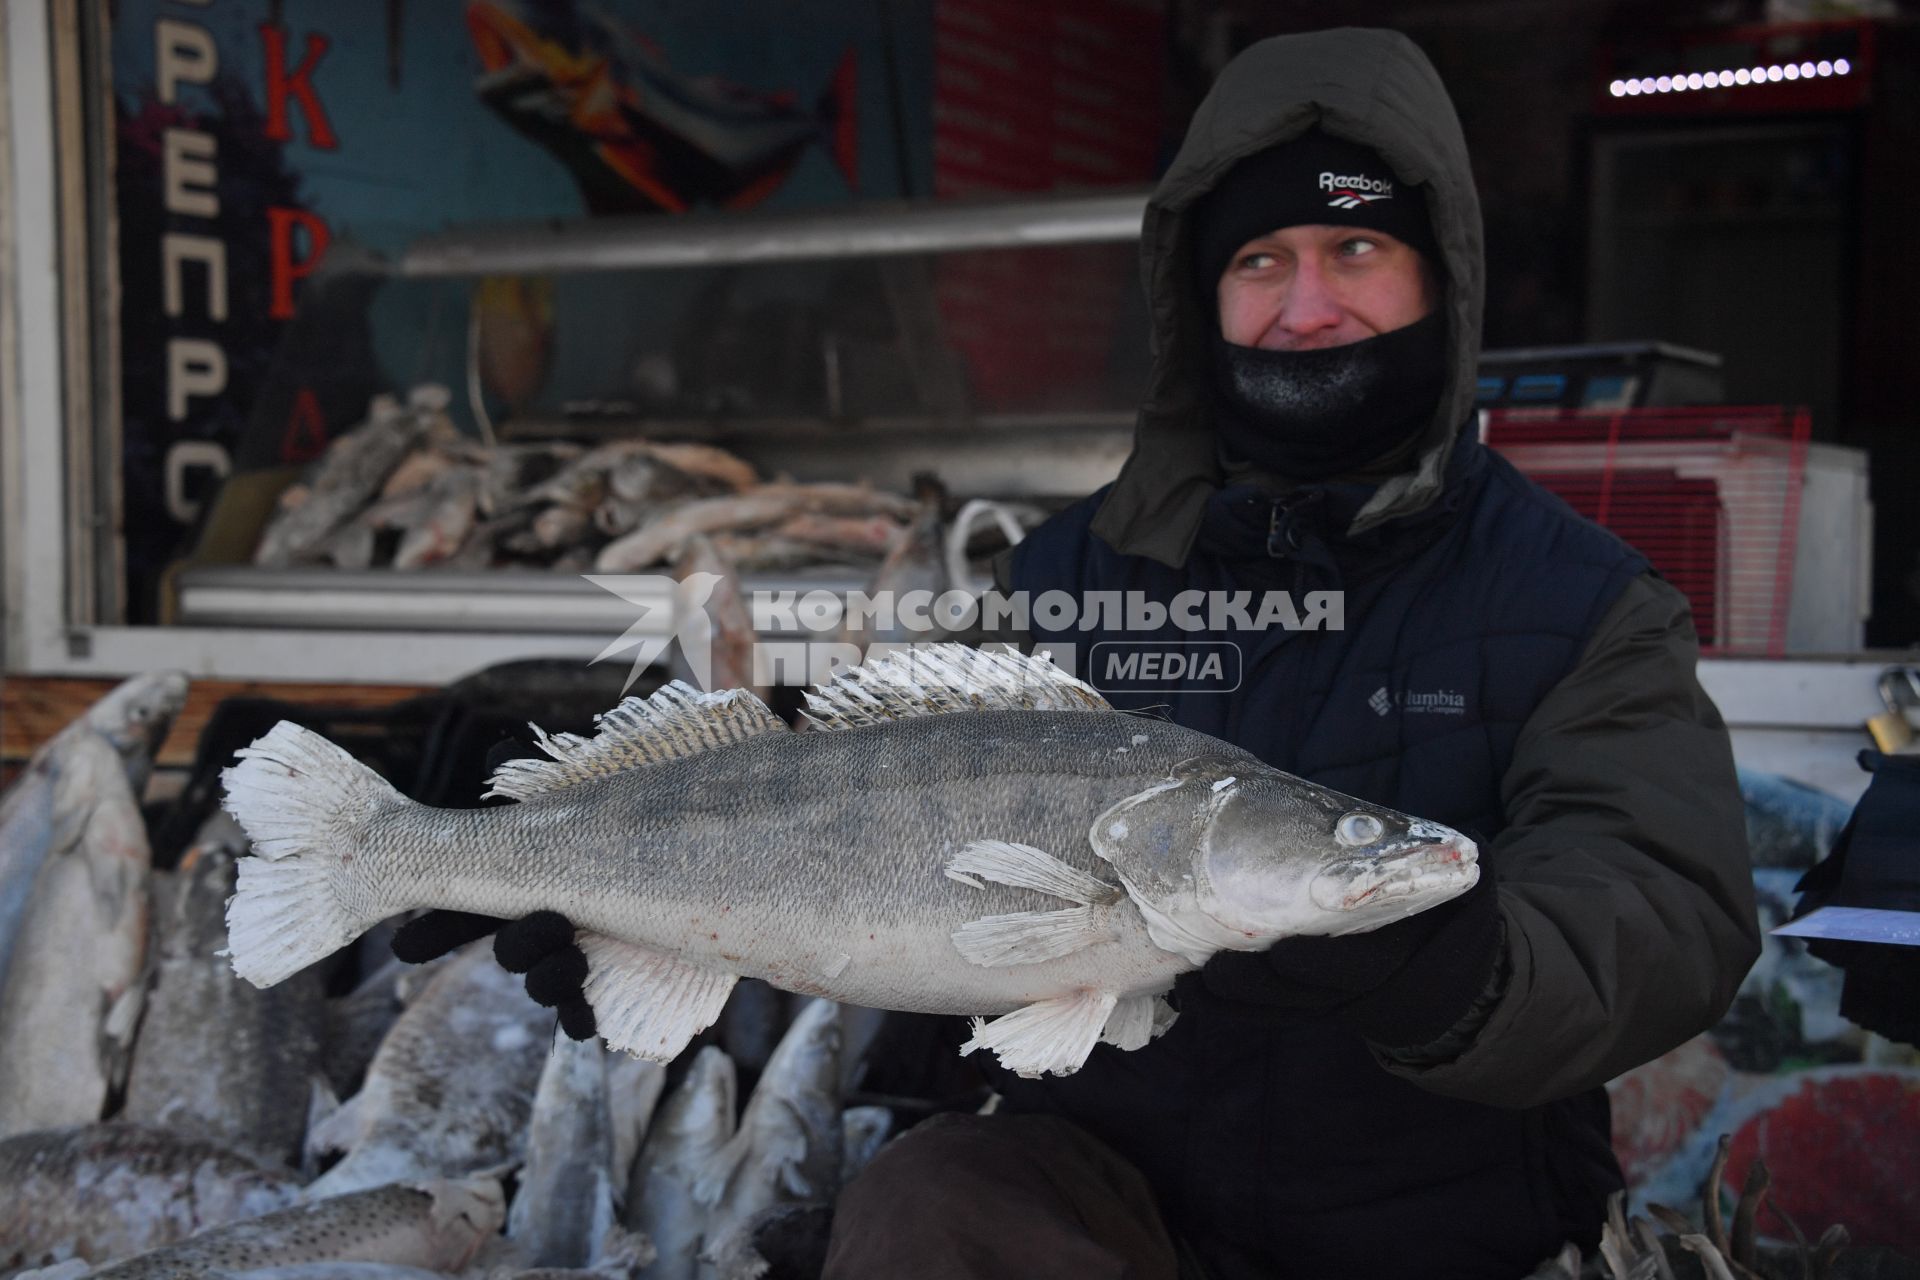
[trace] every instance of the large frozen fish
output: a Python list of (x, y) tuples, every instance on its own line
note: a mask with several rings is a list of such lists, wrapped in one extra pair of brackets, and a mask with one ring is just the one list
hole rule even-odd
[(648, 1280), (694, 1280), (709, 1209), (694, 1198), (693, 1185), (735, 1133), (736, 1074), (732, 1061), (719, 1049), (709, 1045), (697, 1053), (684, 1079), (663, 1105), (634, 1168), (627, 1192), (625, 1223), (649, 1237), (658, 1253), (647, 1274)]
[(195, 1134), (248, 1153), (289, 1164), (298, 1161), (311, 1079), (320, 1066), (325, 1010), (322, 977), (318, 970), (306, 971), (278, 987), (264, 991), (237, 979), (224, 957), (224, 906), (234, 887), (236, 856), (248, 847), (244, 835), (226, 814), (217, 814), (206, 825), (164, 892), (155, 891), (156, 972), (129, 1074), (123, 1117)]
[(751, 1252), (751, 1241), (735, 1241), (765, 1212), (782, 1205), (830, 1204), (840, 1187), (843, 1146), (840, 1099), (841, 1027), (836, 1003), (814, 999), (792, 1023), (758, 1081), (733, 1137), (712, 1157), (694, 1185), (694, 1195), (708, 1210), (701, 1256), (708, 1270), (729, 1253), (745, 1259)]
[(185, 701), (189, 682), (177, 672), (135, 676), (116, 687), (35, 751), (20, 774), (0, 798), (0, 979), (4, 977), (12, 947), (41, 869), (54, 849), (70, 849), (85, 829), (99, 801), (90, 770), (99, 762), (98, 753), (80, 746), (99, 738), (119, 756), (130, 790), (137, 796), (144, 790), (154, 754)]
[(494, 790), (523, 803), (478, 810), (437, 810), (414, 804), (326, 739), (283, 721), (226, 772), (227, 805), (255, 839), (228, 920), (236, 971), (259, 984), (277, 983), (401, 910), (435, 906), (509, 918), (552, 908), (577, 923), (589, 967), (584, 990), (610, 1046), (668, 1061), (716, 1017), (739, 975), (866, 1007), (993, 1015), (966, 1048), (990, 1048), (1015, 1072), (1073, 1072), (1101, 1038), (1136, 1049), (1167, 1023), (1162, 991), (1220, 949), (1258, 950), (1289, 934), (1338, 934), (1379, 926), (1458, 895), (1477, 879), (1474, 844), (1450, 829), (1352, 799), (1270, 768), (1249, 753), (1187, 728), (1114, 712), (1094, 690), (1037, 658), (939, 645), (898, 652), (840, 675), (808, 703), (821, 732), (793, 733), (758, 700), (737, 691), (706, 695), (675, 685), (606, 714), (594, 739), (540, 736), (553, 761), (510, 761), (495, 775)]
[(614, 1158), (608, 1086), (608, 1053), (597, 1039), (574, 1041), (560, 1036), (547, 1059), (535, 1097), (527, 1142), (526, 1157), (508, 1221), (508, 1233), (531, 1266), (575, 1268), (588, 1264), (594, 1247), (615, 1223)]
[(292, 1207), (201, 1233), (179, 1243), (155, 1249), (91, 1273), (93, 1280), (203, 1280), (224, 1272), (325, 1261), (382, 1263), (450, 1273), (465, 1267), (504, 1219), (504, 1196), (497, 1177), (481, 1176), (457, 1181), (431, 1180), (415, 1185), (388, 1185)]
[(412, 1000), (375, 1055), (362, 1090), (318, 1126), (307, 1141), (315, 1151), (344, 1150), (348, 1154), (311, 1185), (313, 1196), (330, 1196), (391, 1182), (465, 1174), (517, 1159), (551, 1033), (552, 1015), (528, 999), (519, 980), (495, 964), (490, 947), (482, 942), (447, 964)]
[(54, 755), (59, 771), (51, 792), (51, 826), (23, 823), (25, 832), (46, 831), (45, 852), (23, 851), (22, 863), (39, 860), (27, 901), (14, 929), (0, 992), (0, 1136), (99, 1120), (110, 1093), (123, 1082), (145, 992), (143, 974), (147, 951), (150, 852), (136, 788), (144, 787), (151, 744), (164, 734), (167, 719), (185, 702), (186, 679), (170, 673), (139, 689), (122, 687), (148, 715), (141, 728), (126, 726), (124, 739), (89, 729), (63, 739)]
[(0, 1272), (18, 1266), (44, 1266), (72, 1257), (97, 1264), (177, 1241), (197, 1231), (266, 1214), (299, 1202), (300, 1186), (289, 1173), (265, 1168), (238, 1154), (161, 1129), (117, 1123), (22, 1134), (0, 1142)]

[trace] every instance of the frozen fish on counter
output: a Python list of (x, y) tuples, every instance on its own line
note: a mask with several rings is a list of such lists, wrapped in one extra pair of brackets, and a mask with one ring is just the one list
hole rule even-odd
[(282, 568), (308, 560), (339, 527), (360, 513), (379, 493), (391, 475), (445, 418), (434, 411), (403, 406), (389, 396), (375, 397), (366, 422), (335, 439), (317, 465), (311, 479), (301, 487), (297, 501), (291, 505), (284, 499), (264, 532), (253, 563), (266, 568)]
[(247, 851), (246, 837), (229, 816), (217, 812), (202, 829), (177, 871), (155, 888), (155, 977), (134, 1051), (122, 1118), (203, 1136), (224, 1146), (288, 1165), (298, 1162), (313, 1074), (320, 1068), (325, 1009), (322, 975), (314, 969), (267, 991), (236, 979), (224, 957), (224, 908), (234, 889), (236, 858)]
[(693, 1280), (710, 1210), (694, 1196), (694, 1186), (714, 1156), (724, 1148), (735, 1133), (737, 1076), (731, 1059), (716, 1046), (706, 1046), (698, 1052), (678, 1088), (668, 1097), (651, 1127), (629, 1181), (624, 1218), (626, 1225), (648, 1236), (658, 1254), (647, 1275), (650, 1280)]
[(57, 850), (69, 850), (84, 833), (100, 801), (96, 775), (117, 766), (124, 775), (127, 788), (136, 797), (144, 790), (154, 756), (186, 701), (187, 678), (174, 672), (135, 676), (112, 690), (33, 753), (20, 774), (0, 797), (0, 980), (4, 978), (13, 946), (41, 869)]
[(496, 965), (490, 946), (482, 941), (445, 964), (415, 996), (376, 1052), (361, 1090), (308, 1133), (308, 1146), (316, 1152), (345, 1151), (345, 1156), (310, 1186), (313, 1197), (332, 1196), (392, 1182), (468, 1174), (520, 1159), (532, 1103), (552, 1033), (552, 1015), (528, 998), (519, 979)]
[(159, 1128), (115, 1122), (23, 1134), (0, 1141), (0, 1269), (46, 1266), (69, 1258), (97, 1264), (178, 1241), (197, 1231), (254, 1218), (298, 1203), (302, 1190), (293, 1176), (216, 1145)]
[(89, 1273), (96, 1280), (200, 1280), (225, 1272), (323, 1262), (367, 1262), (411, 1267), (448, 1273), (465, 1267), (499, 1228), (504, 1217), (504, 1194), (497, 1176), (478, 1176), (462, 1180), (427, 1180), (414, 1185), (391, 1184), (291, 1207), (203, 1232), (178, 1243), (153, 1249)]
[(838, 1006), (830, 1000), (815, 999), (794, 1019), (761, 1075), (731, 1139), (708, 1159), (693, 1187), (694, 1198), (706, 1208), (701, 1258), (711, 1266), (725, 1263), (727, 1271), (751, 1271), (756, 1255), (753, 1234), (763, 1214), (780, 1207), (830, 1204), (840, 1187), (843, 1150), (840, 1087), (842, 1041)]
[(1202, 733), (1115, 711), (1095, 690), (1036, 657), (930, 645), (847, 670), (807, 699), (818, 732), (795, 733), (750, 693), (703, 694), (676, 684), (607, 712), (595, 738), (538, 735), (551, 760), (508, 761), (494, 776), (492, 793), (521, 803), (459, 812), (417, 805), (325, 738), (283, 721), (225, 772), (226, 804), (255, 841), (227, 917), (235, 971), (261, 986), (283, 981), (398, 912), (430, 906), (510, 918), (549, 908), (575, 921), (588, 966), (584, 990), (609, 1046), (665, 1062), (714, 1021), (739, 976), (867, 1007), (984, 1015), (965, 1051), (990, 1048), (1012, 1071), (1072, 1073), (1100, 1040), (1138, 1049), (1171, 1020), (1160, 993), (1219, 949), (1260, 950), (1285, 935), (1350, 933), (1389, 923), (1464, 893), (1478, 878), (1474, 842), (1445, 827), (1329, 792)]
[(781, 482), (767, 484), (733, 495), (688, 501), (607, 545), (596, 559), (596, 570), (603, 573), (629, 572), (673, 558), (688, 539), (697, 534), (750, 530), (776, 525), (802, 515), (848, 516), (853, 517), (888, 515), (901, 522), (912, 516), (916, 506), (910, 500), (858, 484), (799, 484)]
[[(57, 736), (45, 760), (58, 776), (28, 774), (21, 802), (29, 808), (7, 818), (8, 838), (22, 844), (8, 850), (8, 914), (15, 914), (0, 995), (0, 1137), (98, 1120), (111, 1093), (123, 1084), (145, 994), (144, 975), (148, 944), (148, 887), (151, 853), (139, 803), (152, 755), (187, 693), (186, 677), (172, 673), (125, 684), (81, 722), (88, 727)], [(96, 731), (96, 719), (117, 729)], [(30, 809), (44, 802), (44, 819)]]

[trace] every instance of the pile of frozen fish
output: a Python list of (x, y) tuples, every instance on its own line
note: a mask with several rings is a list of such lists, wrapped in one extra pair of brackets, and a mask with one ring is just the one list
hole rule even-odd
[(691, 537), (707, 535), (724, 561), (743, 572), (779, 572), (820, 563), (872, 567), (898, 546), (919, 507), (912, 499), (860, 485), (761, 480), (751, 465), (720, 448), (699, 443), (623, 440), (590, 448), (568, 443), (481, 445), (461, 436), (446, 414), (446, 389), (431, 385), (417, 388), (405, 404), (390, 396), (375, 397), (366, 421), (338, 437), (305, 478), (285, 491), (261, 536), (253, 562), (268, 569), (301, 566), (482, 569), (510, 564), (609, 573), (630, 572), (675, 560)]
[[(157, 745), (186, 697), (186, 680), (173, 674), (132, 679), (44, 747), (0, 802), (0, 1275), (44, 1267), (51, 1276), (402, 1280), (436, 1275), (739, 1278), (767, 1273), (763, 1241), (776, 1238), (789, 1259), (776, 1274), (816, 1269), (835, 1193), (888, 1136), (889, 1111), (842, 1105), (876, 1015), (742, 983), (712, 1040), (668, 1067), (565, 1038), (481, 942), (425, 967), (391, 962), (379, 933), (340, 956), (343, 972), (319, 965), (264, 991), (236, 978), (226, 957), (224, 911), (247, 840), (224, 814), (210, 821), (175, 870), (153, 870), (139, 804)], [(759, 1079), (739, 1100), (735, 1057)], [(328, 982), (357, 971), (358, 984), (330, 999)]]

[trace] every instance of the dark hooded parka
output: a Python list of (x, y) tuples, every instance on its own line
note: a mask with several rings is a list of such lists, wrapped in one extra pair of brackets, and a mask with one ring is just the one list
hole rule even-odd
[[(1328, 786), (1470, 831), (1497, 891), (1498, 941), (1483, 962), (1430, 954), (1385, 985), (1415, 999), (1442, 990), (1465, 1006), (1440, 1036), (1414, 1046), (1385, 1046), (1339, 1020), (1265, 1002), (1259, 986), (1206, 971), (1179, 987), (1180, 1018), (1164, 1037), (1133, 1053), (1101, 1046), (1074, 1077), (1000, 1081), (1009, 1110), (1060, 1113), (1106, 1141), (1146, 1173), (1172, 1230), (1219, 1277), (1520, 1276), (1569, 1238), (1591, 1242), (1619, 1172), (1610, 1150), (1603, 1082), (1699, 1033), (1722, 1015), (1759, 948), (1741, 809), (1725, 727), (1696, 680), (1697, 643), (1685, 601), (1617, 539), (1582, 520), (1477, 442), (1471, 429), (1484, 280), (1480, 215), (1465, 144), (1439, 76), (1412, 42), (1392, 32), (1349, 29), (1263, 41), (1233, 61), (1202, 105), (1145, 218), (1142, 255), (1156, 354), (1132, 454), (1116, 483), (1034, 531), (1002, 565), (1002, 586), (1018, 590), (1135, 591), (1164, 600), (1180, 590), (1325, 586), (1345, 590), (1344, 630), (1289, 632), (1248, 641), (1241, 688), (1134, 699)], [(1451, 373), (1429, 424), (1394, 468), (1252, 498), (1251, 543), (1237, 537), (1207, 392), (1208, 283), (1193, 279), (1187, 213), (1236, 161), (1314, 129), (1374, 149), (1400, 182), (1422, 187), (1439, 249)], [(1109, 635), (1081, 631), (1036, 638), (1087, 647)]]

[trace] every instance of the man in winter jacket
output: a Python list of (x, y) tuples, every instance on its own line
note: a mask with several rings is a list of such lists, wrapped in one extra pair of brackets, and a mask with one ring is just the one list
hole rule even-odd
[(1759, 948), (1741, 810), (1725, 726), (1696, 681), (1697, 645), (1686, 602), (1630, 549), (1533, 486), (1476, 441), (1472, 427), (1483, 283), (1480, 217), (1466, 150), (1445, 88), (1416, 46), (1394, 32), (1346, 30), (1267, 40), (1236, 58), (1213, 88), (1149, 206), (1142, 241), (1157, 356), (1133, 451), (1117, 482), (1038, 529), (1010, 555), (1001, 586), (1017, 591), (1130, 592), (1164, 604), (1182, 591), (1339, 591), (1343, 629), (1221, 634), (1068, 631), (1035, 639), (1088, 656), (1105, 640), (1227, 641), (1239, 652), (1238, 686), (1109, 693), (1116, 705), (1150, 706), (1337, 790), (1464, 829), (1481, 841), (1482, 879), (1465, 897), (1369, 934), (1283, 941), (1265, 953), (1222, 952), (1176, 988), (1180, 1017), (1162, 1038), (1134, 1053), (1102, 1046), (1073, 1077), (999, 1080), (1000, 1112), (922, 1126), (891, 1147), (841, 1199), (828, 1276), (1145, 1276), (1184, 1273), (1219, 1277), (1519, 1277), (1570, 1239), (1592, 1246), (1618, 1172), (1602, 1082), (1696, 1035), (1722, 1015)]
[[(1284, 940), (1266, 952), (1222, 952), (1176, 986), (1179, 1017), (1162, 1037), (1132, 1053), (1101, 1045), (1074, 1076), (995, 1080), (1003, 1099), (995, 1115), (936, 1117), (891, 1144), (840, 1196), (825, 1274), (832, 1280), (878, 1277), (1520, 1277), (1570, 1239), (1591, 1247), (1618, 1171), (1602, 1083), (1707, 1028), (1722, 1014), (1759, 949), (1741, 809), (1725, 726), (1696, 681), (1697, 645), (1686, 602), (1626, 545), (1578, 517), (1479, 444), (1471, 428), (1484, 284), (1480, 217), (1465, 146), (1446, 90), (1414, 44), (1392, 32), (1344, 30), (1263, 41), (1225, 69), (1148, 207), (1142, 246), (1156, 357), (1131, 456), (1117, 481), (1033, 532), (1002, 565), (1004, 590), (1124, 593), (1164, 606), (1186, 591), (1338, 593), (1340, 628), (1035, 634), (1036, 642), (1090, 656), (1103, 641), (1229, 645), (1234, 679), (1109, 696), (1239, 744), (1289, 773), (1468, 832), (1481, 845), (1481, 881), (1455, 901), (1364, 935)], [(593, 1029), (568, 922), (544, 912), (503, 930), (498, 951), (579, 1036)], [(501, 923), (435, 913), (396, 938), (395, 951), (419, 959)]]

